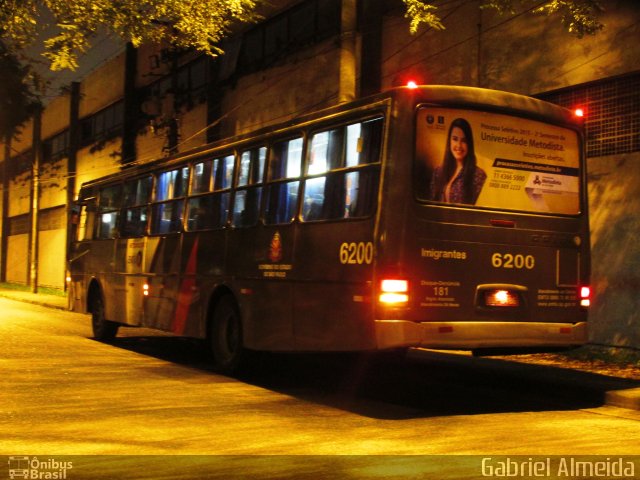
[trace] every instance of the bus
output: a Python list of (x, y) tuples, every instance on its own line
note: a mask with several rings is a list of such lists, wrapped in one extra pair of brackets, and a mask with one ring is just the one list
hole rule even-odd
[(82, 185), (77, 202), (77, 231), (68, 260), (70, 309), (91, 314), (94, 337), (105, 342), (114, 339), (120, 326), (148, 327), (207, 341), (219, 370), (235, 372), (253, 351), (284, 352), (351, 352), (404, 351), (413, 347), (466, 350), (476, 353), (544, 351), (577, 347), (586, 342), (590, 286), (589, 230), (582, 122), (571, 111), (527, 96), (468, 87), (421, 86), (399, 88), (153, 162), (124, 168), (121, 172)]

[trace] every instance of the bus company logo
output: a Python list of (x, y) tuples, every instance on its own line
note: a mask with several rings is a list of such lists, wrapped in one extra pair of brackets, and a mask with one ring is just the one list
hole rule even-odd
[(269, 258), (271, 262), (279, 262), (282, 258), (282, 246), (281, 237), (279, 233), (280, 232), (276, 232), (272, 238), (270, 243), (269, 252)]
[(73, 468), (72, 461), (59, 461), (49, 457), (45, 460), (41, 460), (36, 457), (20, 456), (10, 456), (8, 461), (9, 475), (9, 479), (34, 479), (43, 480), (47, 479), (54, 480), (60, 480), (67, 479), (67, 471)]
[(446, 119), (445, 116), (441, 115), (427, 114), (426, 117), (427, 128), (438, 130), (444, 130), (445, 128)]

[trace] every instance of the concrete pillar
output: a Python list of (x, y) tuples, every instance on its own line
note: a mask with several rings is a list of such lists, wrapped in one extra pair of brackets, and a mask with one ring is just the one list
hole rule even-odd
[(356, 33), (357, 27), (357, 0), (342, 0), (341, 9), (341, 26), (340, 67), (339, 95), (339, 102), (342, 103), (351, 101), (355, 99), (357, 95), (356, 89), (357, 63), (357, 37)]

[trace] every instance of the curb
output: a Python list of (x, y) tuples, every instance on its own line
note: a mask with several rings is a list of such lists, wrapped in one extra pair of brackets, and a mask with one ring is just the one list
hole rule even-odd
[[(66, 298), (64, 301), (65, 305), (59, 304), (45, 300), (47, 299), (29, 298), (21, 295), (17, 295), (4, 291), (0, 291), (0, 297), (5, 298), (12, 300), (21, 302), (40, 306), (50, 308), (61, 310), (68, 310), (66, 303)], [(37, 298), (38, 294), (29, 294)]]
[[(608, 376), (597, 373), (565, 367), (550, 366), (533, 362), (518, 362), (511, 360), (488, 357), (473, 357), (463, 354), (457, 354), (440, 351), (418, 350), (412, 355), (418, 359), (422, 357), (426, 359), (436, 355), (440, 362), (453, 365), (465, 364), (469, 361), (478, 362), (500, 375), (518, 376), (525, 370), (534, 377), (542, 379), (546, 382), (560, 385), (589, 393), (603, 406), (617, 407), (631, 410), (640, 411), (640, 381), (620, 377)], [(514, 370), (516, 363), (519, 370)]]
[(640, 388), (632, 388), (632, 389), (609, 391), (605, 392), (605, 405), (619, 407), (627, 409), (640, 411)]

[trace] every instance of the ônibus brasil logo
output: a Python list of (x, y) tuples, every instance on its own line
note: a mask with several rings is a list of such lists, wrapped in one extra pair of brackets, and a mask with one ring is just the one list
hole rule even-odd
[(8, 461), (9, 469), (9, 479), (15, 479), (62, 480), (67, 478), (67, 471), (73, 468), (72, 461), (60, 461), (52, 458), (42, 459), (38, 459), (38, 457), (20, 456), (10, 456)]

